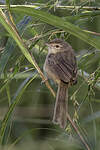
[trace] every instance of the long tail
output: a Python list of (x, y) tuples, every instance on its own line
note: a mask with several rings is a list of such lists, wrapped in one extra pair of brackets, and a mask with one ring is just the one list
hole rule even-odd
[(60, 125), (61, 128), (65, 128), (67, 123), (67, 119), (68, 105), (68, 85), (61, 82), (58, 86), (58, 88), (56, 100), (55, 107), (54, 111), (53, 122)]

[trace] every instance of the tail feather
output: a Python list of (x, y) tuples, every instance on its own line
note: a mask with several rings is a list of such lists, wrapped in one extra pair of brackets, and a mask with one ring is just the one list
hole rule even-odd
[(55, 106), (53, 120), (53, 122), (60, 125), (61, 128), (65, 128), (67, 123), (67, 119), (68, 105), (68, 85), (61, 82), (62, 83), (58, 85), (58, 89), (57, 94)]

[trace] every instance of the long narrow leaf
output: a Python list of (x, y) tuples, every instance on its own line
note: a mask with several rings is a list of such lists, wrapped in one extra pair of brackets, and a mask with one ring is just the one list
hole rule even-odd
[(0, 143), (3, 144), (4, 137), (7, 126), (8, 122), (9, 124), (9, 120), (11, 117), (11, 115), (16, 105), (19, 103), (20, 99), (22, 96), (24, 92), (27, 87), (37, 75), (35, 72), (33, 75), (32, 75), (28, 78), (24, 80), (24, 81), (20, 86), (14, 96), (12, 100), (13, 103), (10, 105), (9, 109), (4, 118), (1, 124), (0, 135)]
[[(16, 46), (16, 42), (10, 37), (9, 38), (6, 45), (5, 49), (0, 59), (0, 76), (2, 74), (5, 68), (10, 57), (14, 51)], [(22, 34), (24, 30), (25, 26), (26, 27), (30, 20), (30, 17), (26, 16), (17, 24), (17, 25), (19, 33)]]
[(10, 34), (19, 46), (22, 51), (22, 52), (26, 57), (29, 61), (29, 62), (33, 64), (33, 60), (32, 60), (31, 56), (28, 51), (25, 47), (25, 46), (20, 38), (15, 30), (8, 21), (5, 15), (0, 8), (0, 21), (2, 24)]
[(84, 41), (89, 44), (98, 49), (100, 49), (100, 39), (95, 37), (91, 36), (91, 34), (87, 33), (80, 28), (74, 25), (69, 22), (65, 21), (61, 18), (50, 14), (49, 13), (34, 9), (35, 8), (22, 7), (18, 7), (16, 6), (15, 8), (11, 8), (12, 11), (14, 12), (23, 13), (28, 15), (33, 16), (36, 18), (38, 18), (42, 21), (46, 23), (57, 27), (64, 30), (69, 33)]

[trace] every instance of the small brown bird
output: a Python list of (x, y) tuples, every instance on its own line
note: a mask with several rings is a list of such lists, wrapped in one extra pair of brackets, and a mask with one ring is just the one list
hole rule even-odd
[(46, 73), (48, 78), (52, 79), (54, 82), (58, 84), (58, 89), (56, 99), (55, 107), (54, 111), (53, 122), (60, 125), (61, 128), (65, 128), (66, 126), (67, 121), (68, 103), (68, 90), (69, 86), (75, 84), (77, 81), (77, 69), (76, 58), (73, 50), (71, 46), (66, 42), (61, 39), (55, 39), (46, 44), (48, 47), (48, 54), (46, 57), (46, 59), (44, 65), (44, 70)]

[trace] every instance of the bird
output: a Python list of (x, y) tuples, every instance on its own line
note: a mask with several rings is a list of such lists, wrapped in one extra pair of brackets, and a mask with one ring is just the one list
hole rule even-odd
[(68, 106), (68, 88), (73, 85), (77, 83), (77, 64), (76, 57), (71, 45), (67, 42), (62, 39), (57, 38), (52, 40), (48, 43), (46, 43), (46, 44), (48, 48), (48, 53), (45, 60), (43, 68), (44, 72), (46, 73), (47, 79), (51, 79), (58, 85), (58, 89), (57, 92), (55, 105), (54, 110), (53, 119), (53, 123), (58, 124), (61, 128), (65, 129), (67, 124), (67, 120)]

